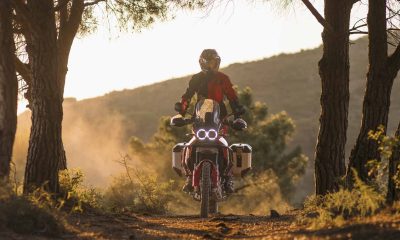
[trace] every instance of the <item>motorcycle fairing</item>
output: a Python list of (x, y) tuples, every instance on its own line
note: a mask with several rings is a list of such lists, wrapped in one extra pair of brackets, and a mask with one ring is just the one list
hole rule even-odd
[(225, 138), (221, 136), (221, 137), (218, 138), (217, 146), (216, 147), (214, 142), (210, 145), (206, 142), (198, 141), (194, 135), (191, 140), (186, 144), (182, 158), (182, 165), (186, 176), (192, 175), (191, 171), (189, 170), (188, 163), (188, 159), (192, 156), (192, 151), (196, 151), (197, 146), (198, 147), (207, 146), (215, 147), (221, 149), (223, 154), (224, 159), (226, 159), (230, 158), (229, 153), (230, 149), (229, 148), (228, 143)]

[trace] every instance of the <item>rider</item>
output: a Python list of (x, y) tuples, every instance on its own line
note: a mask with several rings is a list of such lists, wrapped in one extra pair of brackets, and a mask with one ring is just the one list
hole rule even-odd
[[(206, 49), (202, 51), (199, 60), (200, 66), (202, 71), (192, 76), (188, 87), (181, 100), (182, 108), (181, 115), (185, 114), (191, 99), (196, 92), (197, 96), (197, 99), (205, 98), (212, 99), (218, 102), (220, 106), (221, 115), (221, 119), (227, 115), (226, 105), (223, 102), (225, 96), (226, 96), (232, 109), (232, 111), (238, 113), (243, 111), (243, 107), (239, 104), (237, 95), (232, 87), (232, 84), (228, 76), (221, 72), (219, 70), (221, 59), (215, 49)], [(184, 164), (187, 179), (182, 190), (188, 192), (192, 191), (192, 169), (188, 169), (188, 166), (193, 166), (193, 164)], [(233, 190), (232, 172), (227, 172), (224, 177), (224, 188), (227, 193), (232, 193), (234, 189)], [(234, 118), (240, 118), (236, 113)], [(229, 163), (225, 162), (225, 166), (229, 166)], [(190, 157), (187, 161), (191, 161)], [(224, 161), (228, 161), (228, 159), (224, 159)]]

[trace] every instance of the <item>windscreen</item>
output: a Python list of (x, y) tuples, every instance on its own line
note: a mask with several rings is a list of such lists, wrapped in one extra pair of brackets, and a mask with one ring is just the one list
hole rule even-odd
[(217, 127), (220, 121), (220, 110), (218, 102), (215, 101), (211, 99), (201, 99), (196, 105), (196, 110), (195, 108), (196, 116), (196, 122), (198, 126), (209, 127)]

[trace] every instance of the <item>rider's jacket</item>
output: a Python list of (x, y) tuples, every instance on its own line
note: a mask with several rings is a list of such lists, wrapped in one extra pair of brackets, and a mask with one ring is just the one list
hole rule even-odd
[(217, 72), (215, 73), (211, 72), (205, 73), (206, 72), (201, 72), (192, 76), (191, 80), (189, 81), (189, 85), (186, 91), (182, 97), (182, 103), (185, 110), (194, 94), (197, 93), (197, 99), (206, 98), (212, 99), (216, 101), (220, 104), (221, 112), (221, 116), (226, 115), (226, 109), (223, 103), (224, 95), (227, 97), (230, 103), (236, 103), (238, 99), (234, 89), (232, 88), (232, 84), (228, 76), (221, 72)]

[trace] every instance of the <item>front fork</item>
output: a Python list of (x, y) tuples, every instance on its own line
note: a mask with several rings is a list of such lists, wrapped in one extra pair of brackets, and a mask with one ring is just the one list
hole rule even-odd
[(217, 166), (209, 160), (202, 160), (195, 168), (193, 174), (193, 178), (192, 182), (194, 189), (194, 193), (193, 197), (197, 200), (201, 200), (200, 183), (200, 178), (202, 171), (203, 164), (206, 162), (210, 163), (211, 167), (211, 194), (212, 198), (218, 200), (222, 200), (223, 198), (221, 183), (219, 181), (219, 171)]

